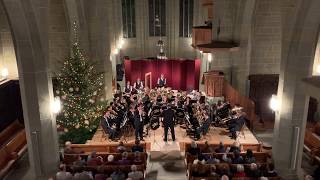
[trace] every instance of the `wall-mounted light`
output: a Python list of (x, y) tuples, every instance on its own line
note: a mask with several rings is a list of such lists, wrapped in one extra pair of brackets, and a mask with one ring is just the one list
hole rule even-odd
[(277, 96), (276, 95), (272, 95), (272, 97), (270, 99), (269, 105), (272, 110), (276, 112), (277, 111), (279, 110), (280, 106), (280, 102)]
[(114, 53), (116, 56), (119, 52), (119, 49), (117, 48), (115, 50), (114, 48)]
[(59, 97), (55, 97), (52, 103), (51, 104), (51, 111), (56, 114), (60, 112), (61, 108), (61, 104), (60, 99)]
[(201, 55), (203, 52), (202, 50), (199, 51)]
[(320, 74), (320, 64), (318, 64), (316, 68), (316, 73)]
[(9, 74), (9, 72), (7, 68), (3, 68), (1, 71), (1, 75), (3, 79), (7, 79), (7, 78)]
[(212, 54), (210, 52), (208, 55), (208, 62), (210, 62), (211, 64), (212, 58)]

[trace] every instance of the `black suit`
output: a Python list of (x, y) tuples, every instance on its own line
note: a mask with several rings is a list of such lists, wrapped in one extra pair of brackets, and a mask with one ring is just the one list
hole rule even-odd
[(168, 129), (170, 128), (172, 137), (172, 140), (175, 141), (174, 123), (175, 114), (173, 110), (170, 108), (166, 109), (162, 112), (163, 119), (164, 131), (165, 134), (164, 141), (168, 141), (167, 140)]
[(134, 121), (135, 133), (136, 139), (139, 139), (140, 136), (140, 140), (143, 139), (143, 126), (144, 124), (142, 115), (140, 115), (138, 111), (136, 111), (134, 117)]

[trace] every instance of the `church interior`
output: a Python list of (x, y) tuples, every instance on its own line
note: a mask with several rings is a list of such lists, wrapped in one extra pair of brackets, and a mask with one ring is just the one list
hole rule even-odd
[(320, 0), (0, 0), (0, 179), (11, 180), (183, 180), (320, 180)]

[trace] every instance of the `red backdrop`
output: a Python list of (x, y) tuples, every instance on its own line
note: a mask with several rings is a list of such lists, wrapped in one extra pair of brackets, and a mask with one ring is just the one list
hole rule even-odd
[(126, 81), (130, 81), (132, 85), (139, 77), (143, 82), (145, 78), (145, 74), (151, 72), (152, 74), (152, 83), (153, 89), (157, 84), (157, 79), (160, 77), (161, 73), (165, 76), (167, 82), (167, 86), (171, 87), (177, 90), (188, 90), (199, 89), (200, 68), (201, 62), (199, 58), (195, 60), (125, 60), (125, 77)]

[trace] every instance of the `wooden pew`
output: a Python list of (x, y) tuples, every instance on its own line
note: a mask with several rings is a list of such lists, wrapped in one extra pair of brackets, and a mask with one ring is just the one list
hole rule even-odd
[[(101, 153), (116, 153), (117, 151), (118, 144), (72, 144), (71, 147), (75, 150), (79, 152), (90, 153), (94, 151)], [(131, 144), (125, 144), (125, 147), (129, 150), (131, 150), (134, 145), (133, 143)], [(146, 143), (141, 143), (141, 145), (146, 151)]]
[[(249, 149), (250, 149), (254, 152), (261, 152), (262, 148), (262, 144), (255, 144), (247, 143), (245, 144), (241, 144), (240, 147), (241, 151), (244, 152)], [(197, 143), (197, 145), (200, 149), (200, 150), (204, 149), (205, 145), (204, 143)], [(191, 143), (185, 143), (185, 151), (186, 151), (191, 147)], [(210, 145), (213, 149), (217, 149), (219, 145), (220, 144), (210, 144)], [(225, 148), (228, 147), (232, 146), (232, 144), (224, 144)]]
[(0, 133), (0, 147), (4, 145), (9, 141), (18, 133), (22, 130), (24, 129), (23, 125), (17, 120), (12, 123), (5, 129)]
[(3, 178), (10, 169), (15, 162), (21, 157), (26, 150), (27, 148), (26, 134), (24, 129), (22, 125), (17, 121), (16, 121), (11, 124), (4, 130), (0, 133), (0, 179)]
[[(257, 163), (263, 163), (267, 162), (268, 158), (269, 158), (269, 154), (265, 152), (253, 152), (253, 156), (254, 156)], [(186, 164), (190, 164), (198, 157), (188, 154), (190, 153), (186, 153), (185, 156), (186, 160)], [(203, 155), (208, 156), (212, 155), (214, 154), (216, 158), (221, 160), (224, 153), (203, 153)], [(233, 153), (229, 153), (228, 152), (227, 157), (231, 158), (233, 157)], [(246, 154), (247, 153), (242, 152), (241, 155), (244, 158)]]

